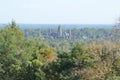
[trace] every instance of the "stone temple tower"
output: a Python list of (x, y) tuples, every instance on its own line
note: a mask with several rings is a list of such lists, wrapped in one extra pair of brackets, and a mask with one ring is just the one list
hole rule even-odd
[(57, 32), (59, 36), (62, 36), (62, 29), (60, 25), (58, 27), (58, 32)]
[(53, 33), (52, 32), (52, 28), (49, 28), (49, 34)]
[(72, 36), (71, 32), (71, 29), (69, 29), (69, 36), (70, 40)]

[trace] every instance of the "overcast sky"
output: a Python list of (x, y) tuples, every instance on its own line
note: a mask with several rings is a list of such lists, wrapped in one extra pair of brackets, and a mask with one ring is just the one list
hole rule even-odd
[(120, 15), (120, 0), (0, 0), (0, 23), (7, 23), (11, 22), (12, 19), (16, 21), (18, 23), (32, 23), (49, 24), (110, 24), (115, 23), (115, 21)]

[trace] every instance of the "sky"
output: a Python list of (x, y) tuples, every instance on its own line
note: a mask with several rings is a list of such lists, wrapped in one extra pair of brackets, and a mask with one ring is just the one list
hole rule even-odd
[(16, 23), (20, 23), (43, 24), (111, 24), (115, 23), (116, 20), (119, 16), (120, 18), (120, 0), (0, 0), (0, 23), (8, 23), (15, 19)]

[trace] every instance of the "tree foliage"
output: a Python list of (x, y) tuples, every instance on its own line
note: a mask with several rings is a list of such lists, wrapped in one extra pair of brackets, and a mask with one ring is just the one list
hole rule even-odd
[[(0, 80), (119, 80), (120, 78), (120, 41), (110, 41), (102, 40), (90, 41), (90, 43), (84, 44), (80, 44), (78, 40), (76, 44), (72, 43), (69, 39), (67, 40), (61, 39), (56, 42), (55, 43), (53, 38), (49, 39), (54, 41), (53, 42), (53, 44), (44, 38), (41, 37), (32, 39), (30, 38), (26, 38), (25, 36), (17, 24), (13, 21), (12, 22), (12, 23), (6, 26), (2, 29), (0, 29)], [(88, 30), (89, 32), (89, 29), (85, 29), (86, 34), (89, 35)], [(94, 33), (94, 29), (93, 32), (89, 34), (91, 35)], [(69, 41), (71, 42), (69, 44), (68, 40)], [(54, 46), (54, 44), (56, 45), (58, 46)]]

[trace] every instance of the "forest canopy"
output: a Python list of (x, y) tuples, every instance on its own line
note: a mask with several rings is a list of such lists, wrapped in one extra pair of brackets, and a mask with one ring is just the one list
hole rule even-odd
[[(29, 29), (28, 30), (24, 30), (20, 29), (18, 25), (13, 21), (8, 25), (1, 29), (0, 30), (0, 80), (120, 80), (120, 49), (119, 32), (115, 32), (110, 30), (102, 29), (101, 30), (100, 34), (94, 34), (90, 33), (89, 31), (93, 31), (93, 33), (94, 33), (95, 29), (87, 29), (89, 28), (84, 29), (80, 29), (81, 33), (80, 34), (78, 29), (78, 31), (74, 29), (73, 30), (71, 34), (73, 34), (77, 36), (71, 38), (60, 38), (44, 37), (45, 36), (43, 35), (48, 33), (47, 31), (41, 34), (43, 34), (42, 36), (37, 35), (35, 36), (36, 31), (35, 33), (31, 35)], [(88, 39), (82, 39), (76, 37), (81, 36), (81, 35), (86, 35)], [(83, 32), (86, 32), (86, 34), (83, 34)], [(97, 35), (98, 37), (95, 36)]]

